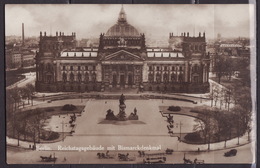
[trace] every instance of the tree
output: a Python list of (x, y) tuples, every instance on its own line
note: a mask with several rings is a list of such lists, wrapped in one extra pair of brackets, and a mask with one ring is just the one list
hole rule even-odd
[(215, 103), (214, 105), (216, 106), (217, 103), (220, 98), (220, 93), (221, 93), (219, 88), (218, 87), (214, 87), (213, 90), (213, 99)]
[(204, 143), (207, 143), (208, 145), (208, 150), (210, 150), (210, 144), (212, 137), (216, 132), (217, 124), (212, 114), (215, 111), (210, 108), (205, 108), (201, 110), (201, 112), (200, 116), (201, 120), (199, 119), (197, 119), (193, 120), (197, 123), (194, 126), (194, 131), (198, 131), (202, 132), (203, 137), (204, 141)]
[(252, 129), (251, 127), (252, 113), (252, 103), (251, 92), (250, 88), (242, 85), (242, 86), (240, 85), (239, 89), (236, 89), (235, 94), (236, 92), (236, 96), (235, 98), (236, 102), (236, 106), (238, 107), (240, 111), (239, 112), (242, 118), (241, 118), (243, 126), (247, 132), (248, 134), (248, 140), (250, 140), (250, 133)]
[(28, 84), (24, 87), (27, 89), (28, 93), (27, 94), (28, 98), (28, 102), (30, 97), (31, 100), (31, 104), (33, 105), (33, 95), (35, 91), (35, 86), (32, 84)]
[(238, 140), (238, 143), (237, 143), (239, 146), (239, 139), (241, 135), (244, 131), (243, 127), (244, 129), (243, 121), (242, 110), (241, 106), (238, 105), (236, 106), (232, 109), (233, 116), (234, 126), (235, 126)]
[(221, 55), (216, 54), (218, 55), (216, 55), (215, 64), (213, 68), (214, 73), (215, 72), (218, 79), (218, 83), (222, 82), (221, 81), (221, 78), (224, 76), (226, 67), (225, 61), (225, 57)]
[(234, 64), (235, 64), (235, 60), (229, 57), (225, 59), (225, 62), (223, 66), (224, 66), (224, 74), (230, 82), (232, 76), (233, 75), (235, 70), (233, 69), (235, 69)]

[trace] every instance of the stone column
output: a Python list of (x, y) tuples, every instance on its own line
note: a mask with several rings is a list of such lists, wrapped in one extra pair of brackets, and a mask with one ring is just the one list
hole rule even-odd
[(142, 82), (148, 82), (148, 68), (147, 63), (144, 63), (142, 69)]
[(120, 70), (120, 69), (119, 65), (116, 65), (117, 71), (117, 87), (120, 87), (120, 72), (119, 74)]
[(96, 81), (98, 82), (102, 82), (102, 67), (100, 63), (99, 62), (96, 66)]
[(184, 76), (185, 80), (184, 78), (185, 82), (188, 82), (189, 72), (188, 73), (189, 69), (189, 65), (187, 60), (185, 63), (185, 69), (184, 73), (185, 77)]

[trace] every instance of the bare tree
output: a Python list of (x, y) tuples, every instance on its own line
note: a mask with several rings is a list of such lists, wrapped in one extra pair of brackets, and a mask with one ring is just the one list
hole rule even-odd
[(221, 55), (216, 54), (216, 58), (214, 68), (213, 66), (213, 71), (215, 72), (218, 79), (218, 83), (222, 82), (221, 81), (221, 78), (224, 76), (225, 72), (226, 65), (225, 64), (225, 57)]

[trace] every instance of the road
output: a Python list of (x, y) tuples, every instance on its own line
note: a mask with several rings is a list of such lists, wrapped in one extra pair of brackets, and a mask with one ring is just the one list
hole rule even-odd
[(21, 88), (19, 87), (23, 87), (30, 83), (34, 84), (34, 83), (36, 79), (36, 73), (34, 72), (30, 72), (32, 73), (26, 73), (22, 75), (25, 75), (25, 79), (22, 80), (17, 82), (14, 84), (7, 87), (6, 88), (6, 89), (10, 89), (16, 87)]

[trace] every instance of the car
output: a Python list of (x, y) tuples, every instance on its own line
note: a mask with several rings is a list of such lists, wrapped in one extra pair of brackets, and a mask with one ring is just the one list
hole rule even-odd
[(143, 159), (143, 163), (165, 163), (166, 159), (166, 157), (160, 156), (149, 156), (151, 157), (148, 156)]
[(236, 156), (237, 152), (237, 150), (235, 149), (231, 149), (231, 150), (225, 153), (224, 155), (225, 157)]

